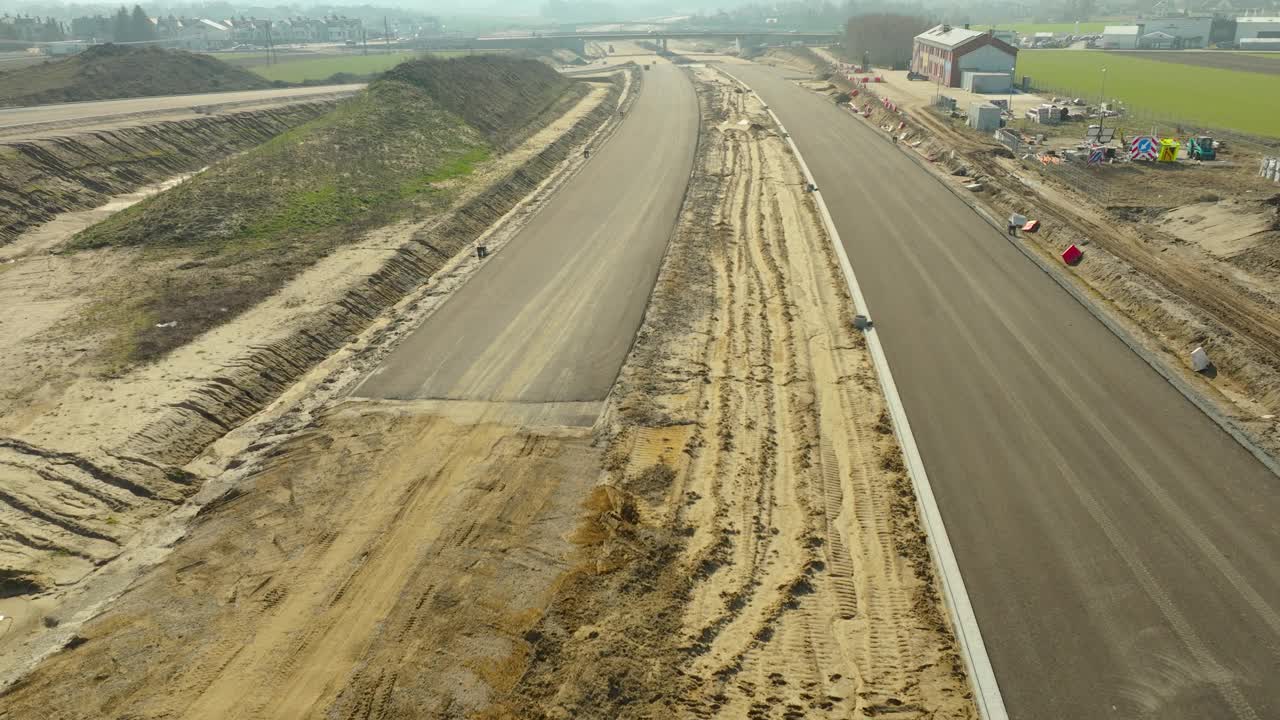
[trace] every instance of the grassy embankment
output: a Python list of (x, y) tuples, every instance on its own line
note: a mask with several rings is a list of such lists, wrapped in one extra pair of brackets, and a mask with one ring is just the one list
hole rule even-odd
[[(504, 140), (533, 121), (566, 93), (571, 83), (541, 63), (479, 56), (448, 61), (420, 60), (401, 65), (326, 116), (293, 129), (254, 150), (212, 168), (182, 185), (149, 199), (81, 233), (70, 243), (72, 251), (108, 247), (141, 249), (139, 268), (122, 303), (118, 298), (98, 303), (89, 322), (113, 335), (107, 365), (116, 366), (153, 359), (258, 303), (298, 273), (341, 245), (355, 241), (367, 229), (407, 218), (426, 218), (447, 208), (459, 189), (458, 181), (498, 150)], [(179, 322), (176, 327), (156, 328), (157, 323)]]
[(1178, 65), (1099, 51), (1059, 50), (1039, 50), (1018, 53), (1017, 74), (1030, 76), (1034, 86), (1096, 99), (1102, 90), (1102, 69), (1106, 68), (1106, 95), (1145, 115), (1269, 137), (1280, 137), (1274, 105), (1264, 99), (1280, 97), (1280, 73), (1272, 75), (1190, 65)]
[(266, 88), (271, 86), (269, 81), (244, 69), (228, 65), (208, 56), (151, 47), (108, 45), (93, 47), (75, 56), (0, 73), (0, 106), (26, 106), (52, 103)]

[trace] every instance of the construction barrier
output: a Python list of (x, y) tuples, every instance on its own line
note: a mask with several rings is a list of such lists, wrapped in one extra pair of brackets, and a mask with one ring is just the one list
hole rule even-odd
[(1075, 265), (1082, 259), (1083, 253), (1076, 245), (1072, 244), (1062, 253), (1062, 260), (1068, 265)]
[(1261, 164), (1260, 172), (1260, 176), (1276, 182), (1280, 182), (1280, 157), (1264, 157)]
[(1158, 142), (1155, 137), (1147, 136), (1139, 136), (1132, 139), (1130, 146), (1130, 160), (1153, 161), (1157, 159), (1158, 151)]

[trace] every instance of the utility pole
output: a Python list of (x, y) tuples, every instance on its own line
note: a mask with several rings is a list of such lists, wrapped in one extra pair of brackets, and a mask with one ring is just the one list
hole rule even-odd
[(267, 20), (266, 23), (266, 30), (267, 52), (268, 65), (274, 64), (276, 62), (274, 54), (274, 48), (271, 30), (271, 21)]
[(384, 39), (386, 46), (388, 56), (391, 54), (391, 43), (389, 31), (389, 26), (388, 21), (386, 16), (384, 14)]
[(1103, 67), (1101, 71), (1102, 75), (1101, 90), (1099, 113), (1099, 128), (1098, 137), (1099, 143), (1101, 143), (1102, 131), (1105, 125), (1105, 85), (1107, 68)]
[(1009, 110), (1011, 123), (1017, 117), (1014, 113), (1014, 102), (1016, 63), (1015, 66), (1010, 69), (1010, 77), (1011, 85), (1010, 85), (1008, 109)]
[(368, 33), (367, 28), (364, 28), (362, 24), (361, 28), (363, 51), (363, 55), (368, 56)]

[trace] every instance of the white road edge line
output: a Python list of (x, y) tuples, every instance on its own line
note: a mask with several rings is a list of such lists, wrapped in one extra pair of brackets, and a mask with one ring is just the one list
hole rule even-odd
[[(869, 349), (913, 485), (919, 511), (926, 529), (929, 547), (940, 573), (944, 592), (962, 657), (974, 691), (974, 701), (983, 720), (1008, 720), (1008, 714), (966, 589), (921, 457), (876, 330), (873, 323), (864, 332)], [(852, 297), (856, 313), (872, 318), (844, 247), (819, 188), (814, 194), (826, 230), (835, 250)], [(753, 89), (721, 66), (720, 71), (732, 79), (759, 101), (782, 133), (799, 164), (806, 181), (817, 186), (805, 160), (781, 121)]]

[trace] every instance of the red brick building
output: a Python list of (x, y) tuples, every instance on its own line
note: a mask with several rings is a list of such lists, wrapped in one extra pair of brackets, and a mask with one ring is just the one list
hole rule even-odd
[(911, 70), (947, 87), (962, 87), (964, 73), (1012, 73), (1016, 59), (1017, 49), (994, 36), (990, 31), (983, 32), (942, 24), (914, 37)]

